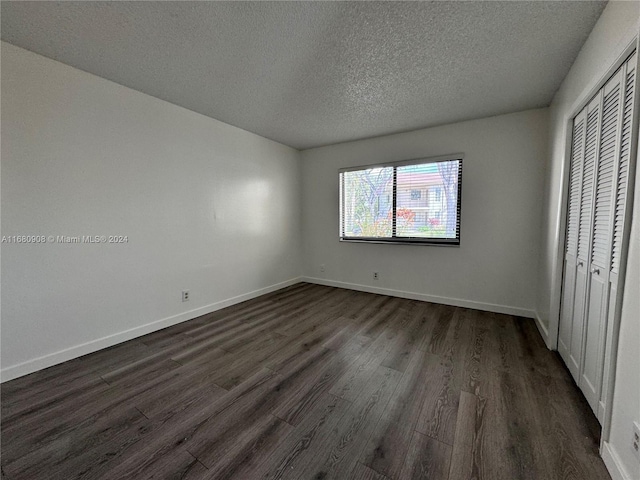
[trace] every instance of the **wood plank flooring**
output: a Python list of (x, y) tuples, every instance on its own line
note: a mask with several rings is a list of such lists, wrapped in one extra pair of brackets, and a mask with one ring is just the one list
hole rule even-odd
[(302, 283), (3, 384), (1, 388), (1, 466), (3, 479), (328, 479), (429, 479), (433, 480), (610, 479), (598, 454), (599, 425), (556, 354), (546, 349), (532, 320), (510, 316)]

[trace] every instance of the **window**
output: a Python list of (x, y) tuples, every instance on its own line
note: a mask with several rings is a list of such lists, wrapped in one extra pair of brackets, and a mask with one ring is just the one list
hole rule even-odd
[(339, 174), (340, 186), (340, 241), (400, 243), (460, 245), (460, 226), (462, 155), (452, 156), (342, 169)]
[(435, 201), (437, 202), (441, 202), (442, 190), (442, 188), (440, 187), (434, 187), (434, 191)]

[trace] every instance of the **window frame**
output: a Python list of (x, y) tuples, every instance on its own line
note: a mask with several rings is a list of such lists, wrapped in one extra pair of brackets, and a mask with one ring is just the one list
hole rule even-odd
[[(453, 154), (433, 157), (425, 157), (399, 161), (372, 164), (341, 168), (338, 170), (339, 194), (339, 241), (351, 243), (365, 243), (388, 244), (445, 246), (460, 246), (461, 232), (462, 228), (461, 215), (462, 193), (462, 177), (464, 153)], [(459, 160), (458, 180), (457, 211), (457, 238), (415, 237), (396, 237), (397, 180), (397, 167), (444, 162)], [(345, 214), (344, 209), (344, 186), (342, 174), (346, 172), (389, 167), (393, 167), (392, 214), (392, 237), (351, 237), (343, 235), (343, 230)]]

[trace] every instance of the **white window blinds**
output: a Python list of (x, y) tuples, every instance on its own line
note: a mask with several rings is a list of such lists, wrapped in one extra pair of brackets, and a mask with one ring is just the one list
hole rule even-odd
[(462, 159), (452, 156), (399, 162), (344, 169), (339, 173), (340, 189), (340, 239), (344, 241), (369, 241), (394, 243), (447, 244), (457, 245), (460, 241), (461, 193)]

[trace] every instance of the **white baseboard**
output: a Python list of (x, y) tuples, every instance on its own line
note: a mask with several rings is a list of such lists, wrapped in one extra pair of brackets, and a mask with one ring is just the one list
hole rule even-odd
[(535, 318), (537, 314), (532, 310), (517, 307), (494, 304), (433, 295), (370, 286), (311, 277), (302, 276), (301, 281), (311, 283), (372, 293), (416, 300), (426, 301), (434, 303), (443, 304), (511, 315), (515, 315), (530, 318)]
[(0, 382), (5, 382), (49, 367), (67, 361), (153, 332), (227, 307), (286, 287), (302, 281), (300, 276), (286, 281), (211, 304), (143, 325), (53, 353), (2, 369), (0, 373)]
[(549, 333), (548, 327), (544, 323), (537, 312), (535, 312), (535, 317), (534, 317), (536, 325), (543, 340), (548, 349), (553, 350), (553, 348), (550, 344)]
[(603, 444), (600, 452), (605, 465), (612, 479), (613, 480), (632, 480), (631, 476), (627, 473), (615, 451), (608, 442), (603, 442)]

